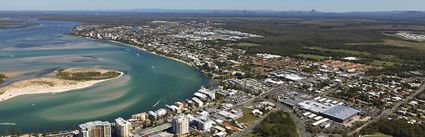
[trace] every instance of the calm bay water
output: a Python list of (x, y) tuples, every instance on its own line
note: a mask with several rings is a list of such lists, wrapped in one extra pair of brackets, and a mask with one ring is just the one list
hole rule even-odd
[[(76, 67), (93, 66), (110, 68), (124, 71), (126, 75), (118, 79), (98, 84), (89, 88), (57, 94), (27, 95), (14, 98), (0, 103), (0, 135), (8, 131), (11, 127), (15, 127), (24, 132), (36, 132), (69, 129), (87, 121), (100, 120), (111, 121), (118, 117), (128, 118), (133, 114), (140, 112), (157, 109), (164, 106), (190, 97), (200, 86), (208, 84), (208, 78), (192, 67), (163, 57), (158, 56), (123, 45), (105, 41), (92, 40), (64, 35), (72, 29), (78, 23), (50, 21), (37, 21), (40, 25), (27, 28), (7, 29), (0, 29), (0, 71), (14, 71), (27, 72), (24, 76), (13, 79), (9, 82), (41, 76), (61, 67)], [(7, 123), (15, 123), (15, 126), (7, 125)], [(154, 106), (158, 101), (158, 105)]]

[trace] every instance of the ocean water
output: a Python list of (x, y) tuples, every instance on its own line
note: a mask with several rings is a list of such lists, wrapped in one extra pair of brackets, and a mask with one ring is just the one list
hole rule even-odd
[(88, 88), (62, 93), (53, 94), (31, 95), (20, 96), (0, 103), (0, 135), (10, 133), (16, 130), (20, 132), (34, 132), (53, 131), (78, 128), (78, 124), (95, 120), (104, 120), (112, 122), (117, 117), (129, 118), (133, 114), (144, 111), (155, 110), (169, 104), (191, 97), (196, 90), (210, 82), (208, 78), (194, 68), (185, 64), (120, 44), (65, 35), (64, 33), (70, 32), (74, 26), (79, 23), (54, 21), (37, 21), (40, 25), (26, 28), (6, 29), (0, 29), (0, 71), (14, 71), (25, 72), (25, 75), (10, 80), (4, 83), (3, 86), (12, 82), (24, 79), (39, 77), (53, 71), (58, 68), (69, 67), (98, 67), (114, 69), (123, 71), (126, 75), (117, 79), (97, 84)]

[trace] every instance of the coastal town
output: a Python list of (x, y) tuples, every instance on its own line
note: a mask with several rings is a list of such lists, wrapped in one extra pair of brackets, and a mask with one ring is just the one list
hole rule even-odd
[(423, 124), (425, 113), (423, 91), (425, 87), (423, 78), (424, 74), (420, 71), (402, 73), (408, 77), (397, 75), (370, 75), (369, 71), (383, 69), (377, 66), (373, 66), (357, 63), (355, 57), (317, 61), (273, 55), (265, 53), (249, 53), (245, 50), (236, 46), (240, 40), (251, 38), (259, 38), (263, 36), (236, 31), (223, 29), (224, 23), (190, 21), (184, 22), (154, 21), (142, 26), (110, 25), (79, 25), (74, 28), (72, 35), (96, 39), (120, 42), (156, 54), (184, 62), (195, 67), (213, 80), (216, 84), (201, 88), (190, 98), (166, 105), (159, 109), (146, 112), (141, 112), (128, 118), (118, 118), (114, 121), (94, 121), (80, 124), (80, 130), (56, 133), (50, 136), (60, 135), (67, 136), (81, 135), (85, 137), (98, 136), (109, 136), (136, 137), (149, 136), (160, 137), (183, 136), (214, 136), (219, 137), (232, 136), (239, 137), (252, 133), (255, 127), (271, 113), (282, 111), (288, 113), (295, 122), (298, 136), (338, 135), (351, 135), (356, 134), (374, 121), (381, 119), (397, 120), (401, 119), (411, 124)]

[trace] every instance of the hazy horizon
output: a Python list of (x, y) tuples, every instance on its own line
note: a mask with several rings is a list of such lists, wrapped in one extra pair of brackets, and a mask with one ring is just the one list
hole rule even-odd
[(195, 12), (193, 13), (200, 12), (212, 12), (216, 11), (229, 12), (236, 11), (234, 12), (240, 11), (263, 12), (267, 13), (280, 12), (310, 12), (313, 10), (317, 11), (315, 12), (330, 13), (360, 13), (365, 12), (363, 13), (372, 12), (407, 12), (411, 11), (416, 12), (425, 12), (425, 10), (382, 10), (372, 11), (368, 10), (358, 11), (323, 11), (315, 9), (297, 10), (255, 10), (233, 9), (171, 9), (151, 8), (142, 8), (138, 9), (18, 9), (12, 10), (14, 9), (6, 10), (0, 9), (0, 12), (8, 12), (6, 11), (15, 12), (24, 12), (28, 11), (28, 12), (32, 11), (37, 12), (73, 12), (73, 11), (78, 12), (165, 12), (163, 13), (172, 12), (183, 12), (181, 13), (190, 12)]
[(319, 1), (311, 0), (301, 0), (297, 1), (281, 0), (234, 0), (230, 1), (222, 0), (187, 0), (183, 2), (178, 0), (163, 0), (159, 1), (151, 0), (123, 0), (119, 1), (105, 0), (93, 0), (88, 2), (84, 0), (63, 0), (59, 1), (55, 0), (39, 0), (35, 1), (17, 0), (0, 0), (2, 3), (0, 6), (0, 11), (20, 11), (24, 10), (51, 11), (62, 11), (66, 10), (81, 11), (112, 10), (254, 10), (277, 11), (308, 11), (313, 9), (324, 12), (339, 12), (388, 11), (425, 11), (425, 1), (417, 0), (407, 0), (403, 1), (397, 0), (359, 0), (355, 1), (347, 0), (323, 0)]

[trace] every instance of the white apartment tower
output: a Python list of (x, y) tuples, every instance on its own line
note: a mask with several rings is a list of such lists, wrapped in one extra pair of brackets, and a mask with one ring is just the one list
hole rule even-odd
[(172, 124), (173, 133), (178, 136), (181, 136), (185, 134), (189, 133), (189, 119), (185, 116), (178, 116), (174, 118), (173, 117)]
[(116, 124), (117, 124), (116, 126), (118, 134), (121, 137), (130, 137), (130, 135), (131, 123), (127, 121), (120, 117), (116, 119), (115, 120)]
[(79, 125), (80, 129), (81, 127), (81, 132), (83, 137), (112, 137), (111, 132), (111, 125), (109, 122), (95, 121), (93, 122), (89, 122)]

